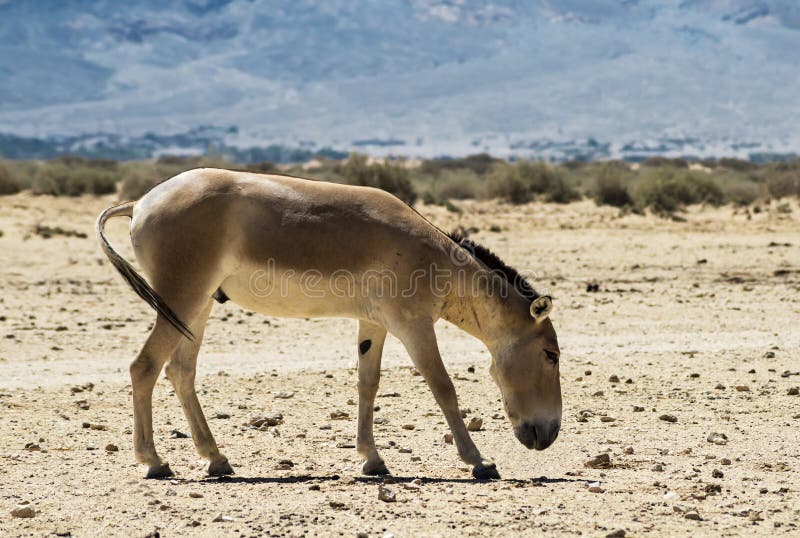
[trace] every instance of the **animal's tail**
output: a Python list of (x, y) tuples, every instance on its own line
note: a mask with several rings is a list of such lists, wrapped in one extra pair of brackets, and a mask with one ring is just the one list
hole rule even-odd
[(114, 217), (121, 216), (132, 217), (133, 210), (135, 202), (129, 201), (106, 209), (100, 214), (96, 222), (96, 231), (102, 250), (116, 269), (135, 292), (141, 298), (162, 316), (177, 330), (190, 340), (194, 340), (194, 336), (188, 327), (153, 289), (142, 276), (137, 273), (130, 263), (120, 256), (111, 246), (104, 234), (104, 227), (107, 220)]

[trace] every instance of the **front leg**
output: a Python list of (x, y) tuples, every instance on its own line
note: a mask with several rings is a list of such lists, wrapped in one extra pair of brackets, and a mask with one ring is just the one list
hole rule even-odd
[(358, 339), (358, 376), (359, 404), (357, 442), (357, 450), (366, 460), (363, 466), (363, 473), (367, 475), (380, 475), (389, 473), (375, 446), (373, 434), (373, 415), (374, 403), (379, 383), (382, 351), (386, 335), (386, 329), (379, 325), (362, 320), (359, 322)]
[(433, 324), (430, 320), (424, 320), (403, 327), (396, 333), (408, 352), (415, 366), (424, 378), (443, 412), (454, 438), (459, 455), (464, 462), (473, 466), (472, 475), (479, 479), (499, 479), (500, 477), (493, 462), (483, 457), (474, 443), (462, 419), (454, 386), (444, 366), (439, 352)]

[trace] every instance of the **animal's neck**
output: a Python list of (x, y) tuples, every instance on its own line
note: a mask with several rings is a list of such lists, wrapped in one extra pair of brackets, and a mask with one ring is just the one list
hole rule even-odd
[[(514, 325), (522, 299), (512, 288), (504, 291), (493, 287), (479, 286), (471, 287), (468, 283), (465, 287), (463, 282), (455, 282), (452, 292), (442, 313), (442, 318), (450, 322), (479, 339), (491, 349), (495, 348), (495, 343), (502, 339)], [(470, 281), (473, 271), (468, 271), (466, 282)]]

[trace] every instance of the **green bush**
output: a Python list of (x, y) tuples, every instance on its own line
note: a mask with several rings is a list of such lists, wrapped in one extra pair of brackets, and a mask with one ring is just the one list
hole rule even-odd
[(481, 153), (462, 158), (444, 159), (433, 159), (423, 161), (420, 166), (420, 172), (426, 175), (439, 176), (446, 172), (468, 170), (476, 175), (481, 176), (485, 175), (490, 172), (493, 166), (502, 161), (485, 153)]
[(633, 200), (626, 184), (625, 179), (626, 170), (614, 165), (603, 165), (598, 172), (592, 193), (592, 197), (598, 205), (609, 205), (617, 207), (624, 207), (633, 205)]
[(77, 196), (83, 194), (108, 194), (116, 192), (116, 184), (119, 178), (118, 166), (116, 162), (103, 160), (89, 160), (78, 157), (66, 156), (42, 163), (36, 170), (32, 183), (32, 191), (37, 194), (47, 194), (59, 196)]
[(9, 166), (2, 162), (0, 162), (0, 195), (13, 194), (22, 190), (22, 186), (19, 180), (15, 176)]
[(417, 194), (414, 189), (407, 169), (401, 165), (390, 162), (368, 164), (367, 155), (352, 154), (344, 163), (338, 166), (336, 172), (343, 177), (349, 184), (374, 187), (390, 192), (408, 204), (412, 204), (417, 199)]
[(750, 161), (734, 158), (724, 157), (726, 158), (720, 158), (717, 162), (718, 166), (726, 169), (744, 172), (758, 169), (758, 165)]
[(699, 171), (691, 171), (672, 168), (655, 168), (640, 174), (634, 193), (634, 199), (640, 208), (648, 207), (658, 214), (670, 214), (691, 204), (704, 203), (719, 205), (723, 203), (724, 197), (722, 190), (707, 173)]
[(433, 194), (440, 199), (475, 199), (480, 192), (482, 184), (481, 180), (478, 175), (468, 169), (444, 171), (439, 178), (434, 179), (431, 186)]
[(767, 180), (767, 189), (771, 197), (775, 198), (779, 198), (791, 196), (800, 196), (800, 171), (795, 171), (789, 170), (787, 171), (774, 173), (769, 176)]
[(559, 203), (567, 203), (580, 198), (579, 192), (570, 184), (562, 170), (540, 161), (521, 161), (514, 164), (503, 163), (496, 166), (487, 180), (486, 193), (489, 197), (503, 199), (514, 204), (521, 204), (529, 202), (537, 195), (541, 195), (545, 201)]

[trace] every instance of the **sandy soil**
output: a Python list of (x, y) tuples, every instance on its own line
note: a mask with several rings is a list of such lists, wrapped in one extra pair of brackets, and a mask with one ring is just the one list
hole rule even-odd
[[(199, 393), (214, 432), (237, 472), (230, 480), (206, 479), (190, 439), (171, 438), (171, 430), (189, 431), (177, 401), (165, 379), (155, 389), (155, 440), (177, 475), (173, 480), (147, 481), (132, 456), (130, 387), (126, 367), (140, 346), (154, 316), (124, 285), (99, 252), (92, 231), (94, 217), (112, 198), (55, 199), (22, 194), (0, 199), (0, 534), (5, 535), (204, 535), (493, 535), (586, 534), (599, 537), (622, 529), (629, 535), (800, 535), (800, 397), (789, 393), (800, 381), (800, 324), (800, 208), (786, 215), (772, 207), (752, 216), (729, 208), (692, 210), (683, 223), (620, 213), (591, 204), (507, 206), (466, 202), (461, 216), (431, 206), (420, 209), (439, 225), (477, 227), (473, 237), (494, 249), (511, 264), (538, 272), (537, 286), (555, 296), (554, 321), (562, 348), (563, 426), (559, 440), (545, 452), (528, 451), (514, 439), (488, 372), (488, 354), (477, 341), (446, 323), (437, 327), (444, 356), (468, 416), (482, 417), (485, 429), (473, 434), (480, 449), (497, 462), (503, 480), (477, 483), (443, 438), (446, 427), (433, 399), (394, 339), (386, 344), (376, 438), (393, 476), (394, 504), (377, 499), (382, 480), (362, 477), (355, 448), (355, 322), (346, 320), (288, 320), (252, 316), (230, 303), (215, 307), (200, 358)], [(284, 423), (261, 431), (242, 426), (252, 415), (282, 412)], [(124, 218), (108, 226), (112, 241), (130, 257)], [(35, 232), (37, 224), (80, 232), (89, 237), (42, 236)], [(610, 456), (611, 468), (586, 468), (585, 461), (604, 452)], [(11, 516), (21, 505), (33, 510), (34, 518)], [(726, 445), (708, 442), (711, 433), (725, 434)], [(330, 420), (332, 411), (349, 412), (348, 419)], [(598, 292), (586, 291), (591, 280), (600, 283)], [(673, 414), (675, 423), (658, 418)]]

